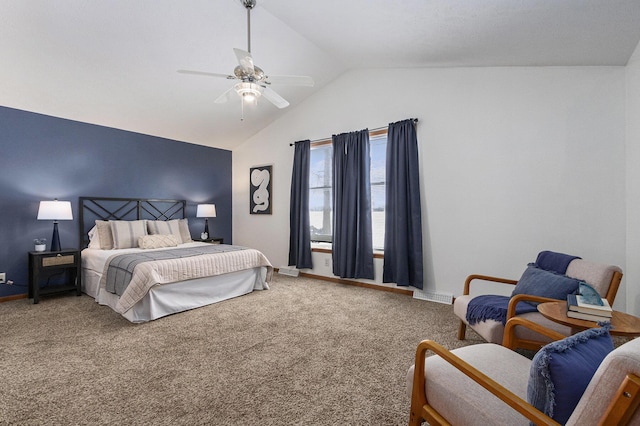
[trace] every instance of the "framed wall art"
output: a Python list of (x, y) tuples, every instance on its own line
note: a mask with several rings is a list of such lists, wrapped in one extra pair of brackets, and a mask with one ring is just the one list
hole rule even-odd
[(272, 190), (272, 179), (273, 165), (268, 165), (266, 166), (250, 167), (250, 214), (272, 214), (272, 202), (271, 198)]

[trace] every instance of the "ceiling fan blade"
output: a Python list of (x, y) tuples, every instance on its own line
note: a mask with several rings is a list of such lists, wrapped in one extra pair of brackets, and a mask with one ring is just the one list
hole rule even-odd
[(233, 92), (234, 93), (235, 93), (234, 86), (233, 86), (227, 90), (217, 98), (214, 102), (215, 103), (221, 104), (222, 103), (226, 103), (230, 98)]
[(314, 82), (312, 78), (308, 76), (298, 76), (276, 75), (266, 77), (268, 82), (273, 84), (280, 85), (303, 86), (312, 87), (314, 86)]
[(262, 95), (277, 107), (280, 108), (285, 108), (290, 105), (288, 101), (287, 101), (269, 87), (265, 87)]
[(255, 72), (254, 65), (252, 57), (250, 53), (241, 49), (233, 48), (241, 68), (248, 75), (253, 75)]
[(230, 79), (235, 79), (236, 77), (231, 75), (218, 73), (204, 72), (200, 71), (184, 70), (179, 70), (176, 72), (184, 74), (199, 75), (205, 76), (220, 77)]

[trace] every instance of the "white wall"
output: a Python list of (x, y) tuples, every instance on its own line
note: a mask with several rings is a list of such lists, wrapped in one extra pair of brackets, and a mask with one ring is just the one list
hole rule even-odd
[[(288, 263), (289, 192), (293, 150), (288, 144), (297, 140), (324, 138), (340, 132), (379, 127), (404, 118), (417, 117), (420, 152), (426, 289), (461, 294), (465, 277), (472, 272), (517, 278), (540, 250), (548, 249), (580, 255), (587, 259), (625, 265), (625, 67), (556, 67), (552, 68), (465, 68), (360, 70), (347, 73), (233, 151), (234, 183), (234, 242), (262, 249), (276, 267)], [(273, 216), (248, 215), (249, 166), (274, 164)], [(326, 274), (328, 270), (321, 264), (312, 273)], [(617, 301), (625, 300), (624, 280)]]
[(626, 68), (627, 86), (627, 114), (626, 175), (627, 191), (626, 195), (627, 207), (627, 232), (625, 280), (627, 284), (627, 291), (626, 312), (640, 316), (640, 176), (640, 50), (640, 43), (636, 49)]

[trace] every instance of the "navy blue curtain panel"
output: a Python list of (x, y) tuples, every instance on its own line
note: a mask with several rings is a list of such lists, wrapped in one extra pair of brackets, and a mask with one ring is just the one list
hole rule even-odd
[(422, 229), (418, 151), (418, 145), (414, 119), (409, 119), (390, 124), (388, 130), (386, 162), (386, 195), (383, 282), (388, 283), (395, 283), (400, 286), (412, 286), (423, 289), (423, 264)]
[(369, 131), (365, 130), (332, 136), (334, 157), (333, 178), (334, 193), (333, 202), (333, 274), (342, 278), (357, 278), (374, 279), (371, 206), (370, 179), (370, 158)]
[(295, 147), (290, 198), (290, 228), (289, 261), (288, 265), (295, 265), (298, 269), (307, 268), (313, 268), (310, 235), (309, 198), (310, 151), (310, 141), (306, 140), (295, 143)]

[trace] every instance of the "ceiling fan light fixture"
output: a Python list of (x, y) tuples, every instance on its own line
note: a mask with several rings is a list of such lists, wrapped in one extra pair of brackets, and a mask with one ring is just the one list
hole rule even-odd
[(255, 83), (249, 82), (240, 82), (235, 85), (234, 88), (243, 101), (251, 102), (255, 102), (262, 94), (263, 88), (259, 85)]

